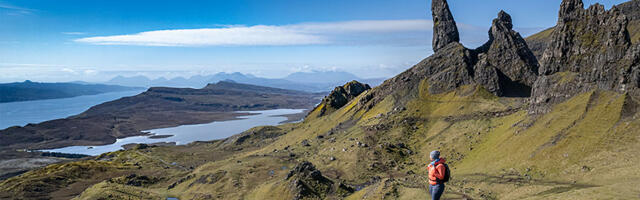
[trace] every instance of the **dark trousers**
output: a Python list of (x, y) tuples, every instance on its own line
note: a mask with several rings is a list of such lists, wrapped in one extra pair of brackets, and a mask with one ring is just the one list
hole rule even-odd
[(445, 189), (445, 185), (442, 183), (438, 183), (440, 184), (433, 185), (429, 185), (429, 191), (432, 200), (439, 200), (443, 193)]

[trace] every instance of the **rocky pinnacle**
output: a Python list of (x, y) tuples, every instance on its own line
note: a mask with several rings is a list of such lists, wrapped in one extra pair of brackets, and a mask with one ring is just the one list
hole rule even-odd
[(434, 27), (433, 28), (433, 39), (432, 43), (433, 51), (436, 52), (444, 47), (449, 44), (455, 42), (459, 42), (459, 33), (454, 19), (450, 11), (448, 4), (446, 0), (432, 0), (432, 14)]

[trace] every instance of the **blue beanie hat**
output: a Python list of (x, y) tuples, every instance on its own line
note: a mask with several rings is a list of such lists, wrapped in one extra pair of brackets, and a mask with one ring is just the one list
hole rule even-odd
[(440, 158), (440, 152), (436, 150), (437, 151), (432, 151), (430, 154), (430, 158), (432, 159), (436, 159)]

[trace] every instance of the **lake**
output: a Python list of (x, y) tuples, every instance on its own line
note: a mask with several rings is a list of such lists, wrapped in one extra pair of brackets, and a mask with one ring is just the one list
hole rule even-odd
[[(178, 145), (187, 144), (196, 141), (207, 141), (227, 138), (231, 136), (242, 132), (256, 126), (277, 125), (287, 120), (288, 118), (280, 115), (303, 113), (304, 109), (277, 109), (275, 110), (253, 111), (244, 111), (241, 113), (251, 113), (255, 115), (242, 116), (235, 120), (219, 121), (205, 124), (185, 125), (175, 127), (149, 130), (147, 132), (154, 134), (143, 136), (136, 136), (118, 139), (113, 144), (97, 146), (73, 146), (55, 149), (42, 150), (40, 151), (67, 153), (76, 154), (94, 155), (99, 155), (103, 153), (115, 151), (123, 149), (123, 145), (135, 143), (140, 143), (149, 144), (163, 142), (171, 143), (175, 142)], [(153, 135), (170, 135), (170, 137), (158, 138), (153, 138)]]
[(23, 126), (29, 123), (39, 123), (45, 121), (56, 119), (63, 118), (82, 113), (91, 107), (102, 103), (118, 99), (123, 97), (137, 95), (146, 90), (133, 90), (131, 91), (105, 93), (96, 95), (89, 95), (66, 98), (41, 100), (14, 102), (4, 103), (0, 103), (0, 129), (4, 129), (13, 126)]

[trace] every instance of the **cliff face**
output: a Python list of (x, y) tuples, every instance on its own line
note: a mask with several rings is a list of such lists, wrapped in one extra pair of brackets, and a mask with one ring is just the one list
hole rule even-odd
[(626, 2), (621, 4), (617, 6), (620, 11), (630, 19), (628, 20), (639, 20), (640, 18), (640, 11), (637, 9), (640, 8), (640, 0), (631, 0), (633, 1)]
[[(634, 0), (623, 3), (616, 6), (629, 20), (627, 28), (630, 34), (632, 44), (637, 44), (640, 40), (640, 8), (640, 0)], [(535, 56), (540, 59), (544, 53), (544, 52), (551, 41), (551, 34), (556, 27), (552, 27), (543, 31), (530, 36), (526, 38), (526, 40), (530, 48), (534, 53)]]
[(638, 88), (640, 81), (640, 72), (638, 68), (638, 45), (633, 46), (627, 27), (630, 20), (615, 6), (607, 11), (602, 5), (596, 4), (591, 6), (587, 9), (583, 9), (583, 4), (581, 0), (566, 0), (562, 2), (557, 26), (553, 30), (550, 42), (541, 59), (541, 66), (539, 72), (542, 76), (534, 83), (531, 113), (537, 113), (549, 111), (549, 106), (563, 101), (577, 94), (595, 89), (611, 90), (624, 93), (628, 92), (638, 96)]

